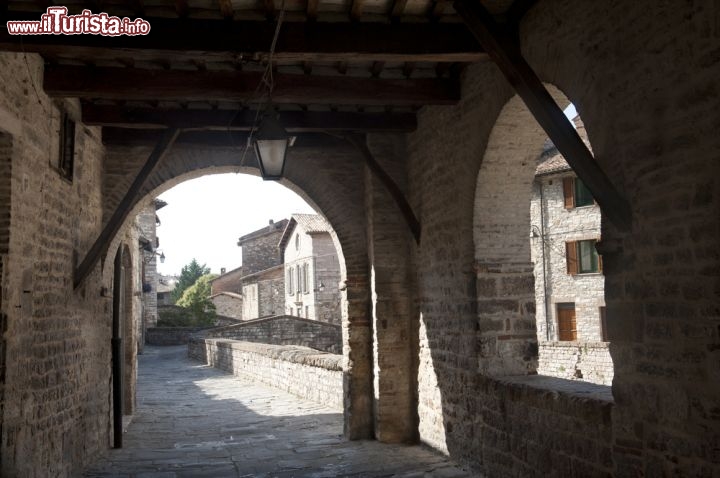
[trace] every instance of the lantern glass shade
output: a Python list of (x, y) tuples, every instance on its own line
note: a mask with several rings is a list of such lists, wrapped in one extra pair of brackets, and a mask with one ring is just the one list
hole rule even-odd
[(166, 262), (165, 261), (165, 257), (164, 253), (161, 252), (160, 256), (159, 256), (161, 264), (162, 263)]
[(272, 115), (264, 118), (257, 132), (255, 144), (255, 149), (261, 171), (262, 176), (264, 180), (275, 180), (280, 179), (283, 175), (284, 168), (289, 139), (287, 133), (284, 129)]

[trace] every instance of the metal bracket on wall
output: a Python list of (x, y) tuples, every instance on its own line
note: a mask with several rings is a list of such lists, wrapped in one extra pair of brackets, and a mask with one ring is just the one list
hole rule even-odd
[(516, 91), (534, 117), (578, 176), (586, 185), (599, 205), (603, 213), (620, 231), (629, 231), (632, 226), (632, 211), (630, 205), (620, 194), (600, 167), (561, 109), (555, 102), (537, 75), (522, 56), (516, 37), (496, 23), (493, 17), (483, 6), (479, 0), (455, 0), (453, 6), (470, 30)]
[(400, 210), (417, 244), (420, 245), (421, 231), (421, 225), (414, 213), (404, 194), (392, 178), (382, 167), (377, 161), (368, 147), (365, 135), (357, 134), (341, 136), (360, 151), (364, 158), (368, 167), (383, 184), (393, 198)]

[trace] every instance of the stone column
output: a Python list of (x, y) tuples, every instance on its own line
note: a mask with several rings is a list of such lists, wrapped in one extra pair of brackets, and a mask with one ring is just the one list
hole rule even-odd
[[(417, 328), (412, 310), (410, 278), (410, 252), (413, 239), (400, 211), (385, 187), (370, 170), (366, 170), (366, 204), (368, 216), (368, 247), (370, 266), (373, 343), (373, 374), (375, 438), (384, 442), (412, 442), (417, 440), (417, 342)], [(404, 156), (405, 146), (402, 138), (387, 135), (370, 137), (368, 143), (376, 159), (391, 176), (395, 177), (400, 187), (404, 187)]]

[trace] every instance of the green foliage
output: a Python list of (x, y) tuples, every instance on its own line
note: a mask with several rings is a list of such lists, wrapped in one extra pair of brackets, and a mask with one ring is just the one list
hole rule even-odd
[(199, 325), (189, 309), (176, 306), (164, 306), (158, 308), (158, 316), (157, 327), (195, 327)]
[(178, 281), (171, 294), (171, 299), (176, 305), (182, 297), (185, 290), (194, 284), (201, 277), (210, 273), (210, 268), (205, 265), (206, 264), (200, 265), (194, 258), (189, 264), (183, 267)]
[(211, 286), (210, 281), (216, 277), (216, 275), (210, 274), (205, 274), (198, 278), (196, 282), (184, 291), (181, 298), (177, 301), (177, 305), (188, 310), (195, 319), (198, 325), (213, 325), (217, 316), (214, 303), (209, 298), (211, 294)]

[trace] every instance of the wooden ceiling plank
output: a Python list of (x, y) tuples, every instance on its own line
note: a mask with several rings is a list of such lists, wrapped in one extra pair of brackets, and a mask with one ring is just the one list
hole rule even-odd
[[(195, 128), (250, 131), (256, 124), (256, 111), (252, 109), (237, 110), (161, 109), (123, 107), (82, 103), (82, 120), (84, 124), (94, 126), (143, 129), (178, 128), (184, 129)], [(280, 123), (290, 132), (344, 131), (371, 132), (409, 132), (416, 129), (416, 118), (414, 113), (394, 113), (318, 112), (284, 111), (279, 114)]]
[[(192, 58), (203, 58), (209, 61), (235, 61), (238, 57), (259, 61), (266, 57), (276, 26), (271, 22), (184, 19), (181, 23), (174, 19), (156, 19), (151, 20), (152, 35), (138, 37), (106, 37), (91, 35), (39, 35), (18, 37), (11, 35), (5, 30), (0, 30), (0, 50), (45, 53), (72, 58), (80, 56), (101, 59), (109, 57), (132, 56), (138, 61), (153, 61), (159, 58), (170, 58), (174, 61), (186, 61)], [(400, 62), (404, 61), (431, 62), (445, 61), (454, 62), (472, 62), (484, 60), (486, 56), (471, 33), (462, 25), (442, 23), (420, 25), (403, 23), (393, 24), (362, 22), (340, 23), (323, 22), (305, 23), (285, 22), (281, 30), (274, 56), (280, 62), (320, 61), (330, 62), (337, 61), (369, 62), (376, 61)], [(28, 15), (12, 12), (12, 19), (36, 19), (37, 14)], [(182, 5), (177, 14), (185, 14), (186, 10)]]
[[(263, 102), (265, 98), (256, 94), (262, 72), (214, 71), (148, 70), (141, 69), (65, 66), (56, 66), (45, 70), (43, 90), (51, 97), (69, 97), (161, 101), (199, 101), (220, 100), (256, 103)], [(336, 76), (325, 76), (277, 74), (274, 78), (273, 102), (277, 104), (303, 104), (377, 105), (454, 104), (459, 98), (459, 83), (453, 80), (432, 78), (414, 79), (374, 79), (345, 77), (340, 82)]]
[(599, 205), (604, 215), (621, 231), (629, 231), (632, 227), (632, 210), (629, 204), (621, 195), (603, 171), (571, 123), (549, 93), (539, 78), (522, 56), (512, 33), (500, 27), (481, 3), (475, 0), (455, 0), (454, 7), (525, 103), (530, 111), (574, 171), (588, 188)]

